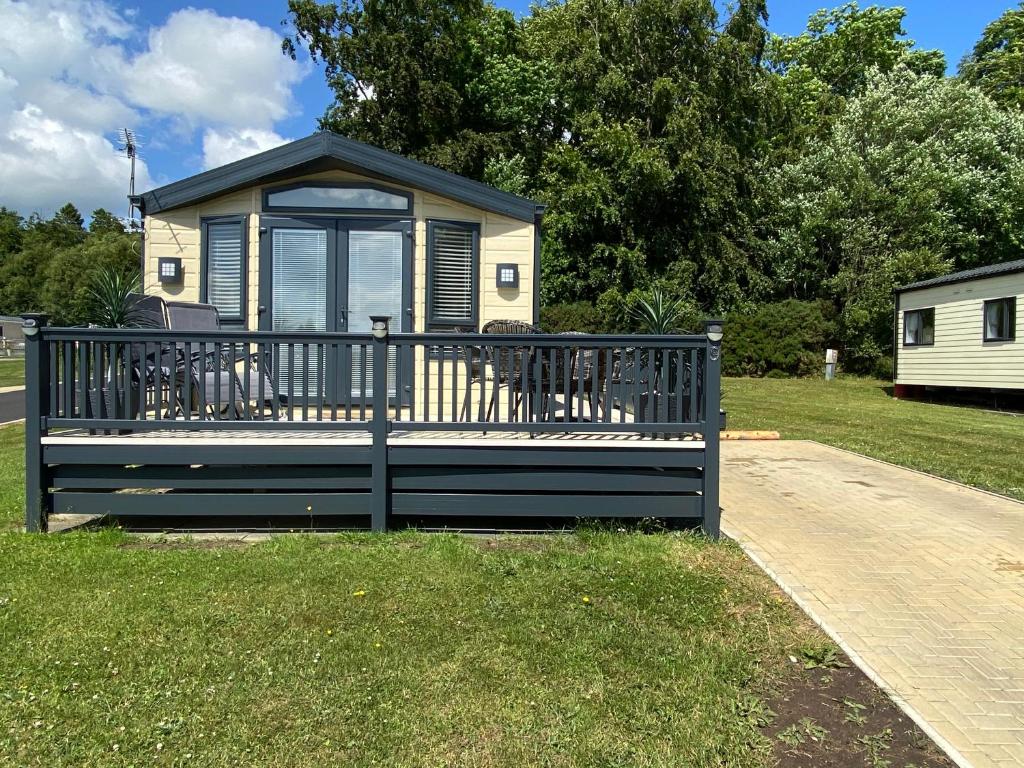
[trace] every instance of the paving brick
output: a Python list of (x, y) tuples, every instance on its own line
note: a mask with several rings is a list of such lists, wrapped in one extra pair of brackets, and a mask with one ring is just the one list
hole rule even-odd
[(789, 588), (973, 766), (984, 768), (1024, 765), (1024, 576), (999, 569), (1000, 562), (1020, 562), (1024, 544), (1024, 504), (809, 442), (802, 441), (738, 442), (723, 443), (722, 485), (723, 529), (754, 555)]

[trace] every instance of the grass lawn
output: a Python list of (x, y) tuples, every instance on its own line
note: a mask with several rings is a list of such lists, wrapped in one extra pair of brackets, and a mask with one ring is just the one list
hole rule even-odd
[[(0, 563), (0, 766), (260, 765), (291, 766), (744, 766), (795, 765), (819, 748), (850, 758), (832, 765), (864, 765), (866, 747), (847, 733), (843, 698), (817, 686), (833, 676), (789, 660), (834, 658), (835, 649), (735, 546), (692, 535), (585, 530), (573, 535), (486, 538), (412, 533), (277, 537), (256, 545), (133, 538), (116, 529), (55, 535), (28, 535), (11, 530), (21, 518), (21, 425), (0, 429)], [(863, 677), (852, 689), (882, 719), (862, 720), (893, 758), (923, 766), (948, 765)], [(791, 706), (794, 674), (813, 690), (801, 694), (821, 720)]]
[(1024, 477), (1019, 454), (1024, 435), (1024, 417), (991, 412), (976, 408), (892, 399), (888, 393), (890, 382), (850, 377), (828, 382), (821, 379), (725, 379), (723, 407), (728, 411), (729, 429), (777, 429), (784, 438), (811, 439), (1024, 500)]
[(0, 388), (24, 385), (24, 358), (0, 358)]

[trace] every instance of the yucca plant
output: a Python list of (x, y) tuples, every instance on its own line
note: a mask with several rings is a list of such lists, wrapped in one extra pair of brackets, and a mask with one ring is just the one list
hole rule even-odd
[[(639, 414), (649, 413), (649, 398), (654, 400), (653, 409), (655, 416), (660, 413), (659, 398), (665, 398), (669, 421), (676, 421), (679, 416), (679, 403), (670, 383), (676, 381), (679, 359), (674, 355), (669, 357), (666, 367), (664, 357), (659, 365), (657, 351), (643, 350), (640, 357), (641, 370), (636, 373), (643, 381), (648, 382), (649, 389), (641, 394), (639, 400)], [(682, 299), (670, 297), (660, 286), (655, 286), (638, 300), (630, 313), (640, 332), (657, 335), (666, 335), (679, 332), (687, 309), (686, 303)], [(663, 375), (667, 375), (666, 381), (662, 381)]]
[(93, 275), (88, 291), (94, 305), (94, 322), (101, 327), (116, 328), (133, 327), (139, 323), (133, 295), (140, 292), (140, 277), (137, 272), (120, 270), (107, 266), (101, 268)]
[(638, 300), (631, 313), (634, 320), (638, 323), (640, 332), (658, 335), (664, 335), (678, 332), (686, 309), (686, 303), (681, 299), (668, 296), (661, 287), (656, 286)]

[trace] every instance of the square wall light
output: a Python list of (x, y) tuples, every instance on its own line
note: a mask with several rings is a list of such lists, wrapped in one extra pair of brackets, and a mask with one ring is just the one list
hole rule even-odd
[(518, 265), (513, 263), (503, 263), (497, 265), (496, 282), (497, 288), (519, 288), (519, 276)]
[(182, 259), (174, 257), (162, 257), (158, 259), (158, 278), (160, 283), (165, 284), (177, 284), (182, 282)]

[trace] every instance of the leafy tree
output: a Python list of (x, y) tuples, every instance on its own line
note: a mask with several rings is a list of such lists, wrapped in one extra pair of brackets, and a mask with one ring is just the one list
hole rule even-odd
[(0, 267), (5, 255), (15, 252), (21, 248), (23, 240), (24, 220), (18, 213), (0, 205)]
[(777, 283), (795, 298), (830, 297), (840, 310), (839, 327), (852, 367), (869, 368), (892, 347), (892, 291), (897, 285), (947, 272), (1019, 257), (1024, 219), (1024, 118), (1001, 111), (993, 101), (961, 81), (917, 73), (900, 65), (891, 74), (871, 73), (863, 94), (852, 99), (826, 138), (812, 140), (803, 156), (779, 169), (773, 177), (782, 201), (780, 218), (769, 224), (777, 231), (773, 261)]
[(40, 300), (43, 307), (57, 325), (81, 325), (90, 322), (98, 322), (95, 296), (91, 288), (99, 272), (112, 272), (120, 274), (133, 274), (138, 272), (139, 260), (137, 237), (130, 235), (105, 232), (90, 237), (85, 243), (57, 251), (47, 265), (40, 294)]
[(777, 91), (778, 107), (790, 119), (777, 138), (780, 144), (798, 148), (806, 139), (827, 132), (833, 118), (844, 110), (845, 100), (862, 92), (872, 71), (889, 72), (899, 64), (919, 73), (942, 76), (945, 70), (945, 58), (941, 50), (915, 50), (915, 42), (907, 37), (903, 26), (906, 10), (901, 7), (888, 8), (873, 6), (861, 9), (855, 1), (830, 10), (822, 9), (810, 15), (805, 33), (795, 36), (772, 36), (765, 56), (769, 67), (783, 78)]
[(124, 225), (120, 219), (110, 212), (102, 208), (98, 208), (92, 212), (89, 228), (90, 234), (99, 234), (110, 233), (123, 234), (125, 231)]
[(636, 288), (649, 286), (657, 276), (669, 282), (668, 293), (712, 308), (729, 306), (758, 291), (757, 269), (751, 265), (746, 211), (755, 185), (753, 159), (762, 138), (762, 83), (766, 75), (757, 64), (764, 38), (762, 3), (742, 2), (735, 13), (748, 21), (720, 27), (712, 0), (569, 0), (537, 9), (525, 25), (528, 50), (543, 52), (562, 87), (554, 112), (559, 139), (546, 150), (537, 178), (537, 196), (549, 205), (545, 221), (542, 296), (544, 303), (597, 299), (610, 290), (604, 302), (614, 304)]
[(1003, 108), (1024, 109), (1024, 2), (1018, 8), (1010, 9), (986, 27), (971, 53), (960, 62), (959, 75), (967, 82), (978, 87)]
[(283, 40), (283, 51), (294, 57), (298, 47), (306, 47), (314, 60), (322, 61), (335, 99), (319, 122), (322, 127), (480, 179), (487, 158), (534, 139), (554, 87), (542, 67), (516, 56), (521, 33), (512, 13), (480, 0), (426, 0), (414, 3), (391, 0), (348, 0), (321, 5), (313, 0), (289, 0), (289, 19), (293, 32)]

